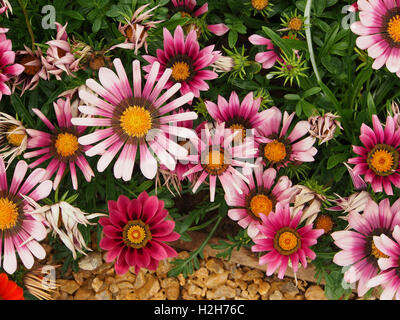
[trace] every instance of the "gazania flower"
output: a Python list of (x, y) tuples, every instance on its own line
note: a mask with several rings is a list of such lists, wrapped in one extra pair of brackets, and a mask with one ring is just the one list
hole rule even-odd
[(8, 159), (8, 165), (18, 156), (22, 154), (26, 150), (28, 137), (26, 130), (21, 121), (20, 121), (9, 115), (5, 113), (0, 113), (0, 154), (3, 159)]
[(215, 197), (216, 185), (217, 177), (221, 183), (225, 193), (229, 193), (235, 189), (240, 194), (244, 192), (235, 180), (234, 175), (248, 183), (248, 179), (234, 167), (238, 167), (255, 166), (242, 160), (249, 159), (253, 160), (256, 149), (254, 148), (253, 139), (246, 138), (243, 143), (237, 146), (232, 146), (232, 142), (234, 138), (239, 132), (232, 133), (231, 130), (225, 129), (225, 123), (215, 125), (215, 129), (212, 133), (207, 126), (202, 131), (200, 144), (194, 147), (199, 151), (189, 159), (197, 163), (194, 167), (184, 173), (183, 177), (202, 171), (201, 175), (197, 179), (192, 190), (194, 194), (202, 183), (209, 177), (210, 195), (210, 201), (213, 202)]
[[(208, 11), (208, 3), (204, 3), (200, 8), (196, 8), (197, 4), (197, 0), (171, 0), (174, 7), (173, 11), (180, 13), (182, 17), (199, 18)], [(219, 24), (207, 25), (207, 29), (214, 34), (218, 36), (224, 35), (229, 29), (225, 24), (221, 23)], [(196, 23), (193, 24), (190, 27), (196, 31)]]
[(344, 164), (346, 167), (352, 180), (353, 185), (356, 191), (360, 191), (368, 189), (367, 188), (367, 186), (365, 182), (360, 175), (356, 174), (352, 168), (346, 163), (344, 161)]
[(400, 276), (399, 272), (400, 268), (400, 225), (395, 225), (392, 235), (392, 239), (384, 234), (373, 238), (376, 248), (382, 252), (385, 257), (379, 258), (378, 263), (379, 267), (382, 272), (368, 281), (367, 287), (374, 287), (380, 285), (384, 288), (379, 300), (391, 300), (394, 298), (400, 301)]
[(254, 239), (255, 245), (250, 249), (254, 252), (269, 252), (259, 258), (259, 265), (267, 264), (266, 276), (271, 276), (279, 267), (278, 278), (283, 279), (290, 260), (294, 273), (296, 273), (300, 263), (305, 269), (307, 266), (307, 257), (314, 261), (316, 254), (309, 248), (317, 243), (317, 239), (325, 232), (321, 229), (313, 229), (312, 223), (299, 229), (299, 224), (302, 213), (298, 212), (293, 218), (291, 215), (289, 204), (283, 206), (278, 203), (275, 212), (267, 216), (261, 215), (262, 223), (257, 227), (264, 237), (259, 239)]
[(27, 90), (32, 90), (36, 88), (38, 84), (40, 79), (47, 80), (49, 79), (49, 70), (52, 70), (53, 68), (47, 61), (43, 55), (41, 49), (39, 48), (35, 51), (33, 51), (24, 45), (25, 50), (17, 51), (17, 62), (24, 67), (23, 71), (15, 80), (13, 87), (13, 92), (16, 86), (22, 86), (21, 91), (22, 89), (21, 95)]
[(305, 18), (297, 13), (297, 8), (295, 11), (290, 13), (290, 16), (283, 12), (283, 17), (281, 17), (282, 25), (284, 28), (277, 30), (280, 31), (287, 31), (289, 35), (290, 36), (298, 34), (302, 35), (304, 38), (304, 34), (301, 32), (304, 30), (305, 26), (304, 21), (305, 23)]
[(343, 129), (339, 121), (337, 119), (341, 117), (336, 115), (329, 112), (321, 116), (311, 116), (308, 120), (310, 124), (310, 135), (317, 138), (319, 140), (319, 144), (322, 144), (331, 140), (334, 136), (336, 128)]
[(339, 198), (335, 200), (331, 200), (337, 205), (326, 209), (330, 211), (343, 211), (344, 213), (348, 213), (354, 211), (359, 213), (360, 212), (364, 211), (366, 206), (368, 202), (371, 198), (369, 193), (365, 191), (361, 191), (353, 194), (348, 197), (341, 197), (340, 195), (336, 194), (335, 195)]
[(83, 236), (78, 228), (79, 225), (87, 226), (96, 224), (89, 221), (98, 217), (104, 216), (104, 214), (96, 213), (92, 214), (88, 214), (73, 206), (66, 201), (62, 201), (48, 205), (41, 206), (34, 201), (27, 199), (27, 200), (34, 209), (30, 213), (36, 216), (40, 216), (40, 220), (52, 230), (53, 237), (57, 235), (64, 244), (72, 253), (74, 260), (77, 256), (76, 251), (84, 255), (87, 255), (83, 250), (93, 251), (86, 245), (86, 243)]
[(306, 224), (312, 223), (320, 212), (322, 203), (326, 200), (326, 196), (324, 196), (322, 191), (320, 193), (307, 187), (303, 185), (296, 185), (296, 187), (299, 192), (295, 198), (293, 210), (293, 214), (302, 211), (302, 216), (300, 222), (306, 220)]
[(380, 236), (382, 233), (390, 237), (395, 225), (400, 225), (400, 200), (396, 201), (391, 208), (389, 199), (384, 199), (378, 204), (371, 200), (369, 200), (362, 215), (354, 211), (350, 212), (348, 219), (350, 228), (355, 230), (339, 231), (331, 233), (337, 247), (343, 249), (334, 256), (333, 262), (341, 266), (351, 266), (345, 273), (344, 278), (347, 283), (354, 283), (358, 281), (358, 287), (357, 291), (359, 296), (363, 296), (368, 290), (367, 282), (378, 273), (379, 269), (378, 264), (378, 259), (387, 256), (377, 248), (373, 240), (373, 236)]
[(87, 145), (104, 140), (86, 151), (86, 155), (91, 156), (98, 154), (102, 155), (97, 164), (98, 172), (104, 171), (122, 147), (122, 151), (114, 165), (114, 175), (117, 179), (122, 177), (126, 182), (131, 179), (138, 147), (140, 151), (140, 169), (146, 178), (151, 179), (155, 177), (157, 170), (157, 161), (150, 151), (154, 152), (161, 163), (171, 170), (175, 169), (176, 161), (174, 157), (187, 155), (187, 150), (165, 136), (167, 134), (187, 138), (195, 137), (195, 133), (187, 128), (174, 126), (168, 123), (196, 119), (197, 115), (193, 112), (182, 113), (173, 115), (166, 115), (194, 98), (191, 92), (166, 104), (164, 103), (179, 90), (181, 85), (177, 84), (169, 88), (164, 94), (160, 95), (172, 72), (170, 69), (164, 71), (156, 85), (156, 79), (161, 65), (157, 62), (153, 63), (148, 79), (142, 90), (140, 64), (138, 60), (133, 61), (133, 92), (120, 59), (114, 59), (114, 65), (118, 75), (108, 68), (100, 68), (99, 75), (101, 85), (92, 79), (86, 80), (86, 85), (99, 95), (103, 100), (86, 91), (80, 91), (80, 98), (94, 106), (80, 106), (79, 110), (84, 114), (98, 116), (91, 118), (72, 118), (72, 124), (77, 125), (107, 127), (79, 138), (78, 142), (83, 145)]
[(76, 165), (81, 170), (86, 180), (89, 183), (94, 174), (89, 164), (83, 154), (89, 147), (79, 143), (78, 139), (87, 128), (83, 126), (75, 126), (71, 123), (72, 113), (69, 99), (64, 100), (60, 98), (53, 105), (57, 120), (58, 127), (54, 126), (40, 110), (33, 108), (32, 111), (41, 119), (51, 132), (44, 132), (32, 129), (26, 129), (29, 137), (27, 148), (32, 149), (39, 148), (39, 149), (25, 153), (24, 158), (28, 159), (39, 156), (41, 157), (28, 166), (32, 169), (47, 160), (51, 159), (46, 169), (46, 179), (51, 178), (57, 170), (53, 187), (56, 190), (67, 169), (69, 168), (74, 189), (77, 190), (78, 186), (78, 181), (76, 171)]
[(250, 4), (253, 9), (254, 13), (260, 13), (264, 16), (266, 16), (269, 11), (271, 10), (272, 4), (271, 2), (270, 4), (270, 0), (250, 0)]
[(244, 170), (244, 175), (248, 180), (250, 184), (247, 184), (240, 179), (236, 179), (243, 193), (236, 192), (238, 190), (233, 190), (229, 193), (225, 194), (226, 203), (231, 207), (228, 211), (228, 215), (232, 220), (237, 221), (242, 228), (247, 228), (248, 235), (252, 238), (256, 238), (259, 234), (259, 230), (257, 226), (262, 222), (260, 215), (267, 216), (275, 211), (276, 205), (279, 203), (283, 205), (290, 203), (294, 198), (297, 192), (296, 188), (292, 187), (292, 183), (287, 176), (281, 176), (278, 180), (276, 170), (272, 168), (266, 169), (263, 173), (263, 168), (261, 162), (261, 157), (256, 162), (256, 166), (254, 169), (255, 180), (253, 176), (252, 170)]
[(46, 59), (49, 64), (53, 66), (52, 70), (49, 70), (49, 73), (55, 75), (57, 80), (61, 80), (61, 75), (64, 71), (68, 76), (73, 76), (72, 72), (78, 71), (79, 60), (75, 59), (75, 58), (71, 51), (71, 47), (68, 41), (68, 36), (66, 32), (67, 23), (63, 26), (57, 22), (55, 23), (57, 31), (56, 39), (46, 42), (50, 47), (47, 50), (46, 55)]
[(289, 133), (289, 127), (295, 115), (294, 111), (290, 116), (285, 110), (282, 120), (282, 113), (277, 107), (272, 107), (265, 112), (265, 120), (264, 124), (256, 129), (259, 134), (254, 138), (259, 145), (258, 156), (263, 157), (264, 163), (268, 166), (273, 166), (279, 169), (289, 163), (300, 162), (311, 162), (315, 160), (313, 156), (317, 153), (317, 149), (312, 146), (315, 142), (315, 138), (310, 136), (302, 139), (309, 132), (310, 124), (306, 121), (299, 121)]
[(400, 186), (399, 163), (400, 141), (400, 129), (395, 129), (394, 118), (387, 116), (385, 129), (384, 130), (377, 116), (373, 114), (372, 118), (373, 124), (373, 129), (362, 123), (360, 139), (364, 146), (353, 146), (353, 151), (360, 156), (348, 160), (349, 163), (357, 165), (353, 169), (354, 174), (363, 175), (366, 182), (370, 183), (374, 192), (381, 192), (384, 190), (387, 195), (393, 195), (392, 184), (399, 188)]
[(1, 0), (0, 3), (0, 14), (3, 14), (5, 11), (7, 18), (8, 16), (8, 9), (12, 14), (12, 9), (11, 5), (8, 0)]
[(259, 45), (266, 46), (267, 51), (263, 52), (257, 53), (255, 57), (255, 61), (261, 64), (264, 69), (269, 69), (273, 67), (277, 61), (283, 61), (281, 57), (280, 56), (280, 49), (276, 47), (273, 45), (271, 40), (261, 36), (255, 34), (251, 36), (250, 35), (249, 40), (250, 42), (255, 45)]
[(10, 39), (7, 39), (5, 34), (9, 29), (3, 29), (4, 33), (0, 31), (0, 102), (3, 95), (10, 95), (11, 91), (6, 82), (12, 78), (17, 76), (23, 72), (24, 68), (22, 65), (15, 63), (15, 54), (12, 50), (12, 43)]
[(32, 208), (25, 198), (28, 197), (35, 201), (41, 200), (49, 195), (51, 191), (52, 185), (51, 181), (43, 179), (46, 170), (40, 168), (36, 169), (24, 180), (28, 167), (25, 161), (19, 161), (16, 166), (10, 188), (8, 186), (6, 172), (3, 160), (0, 157), (0, 243), (0, 251), (3, 246), (3, 268), (7, 273), (11, 274), (15, 272), (17, 268), (16, 250), (22, 262), (27, 269), (30, 269), (34, 263), (33, 255), (39, 259), (44, 259), (46, 252), (38, 242), (46, 238), (47, 232), (42, 222), (35, 219), (31, 214)]
[(23, 289), (17, 285), (14, 281), (8, 279), (8, 275), (4, 273), (0, 273), (0, 300), (24, 300)]
[(251, 92), (240, 102), (237, 94), (233, 91), (230, 96), (229, 102), (226, 101), (224, 97), (218, 95), (218, 105), (210, 101), (205, 101), (205, 104), (210, 115), (213, 119), (219, 123), (225, 122), (225, 127), (229, 128), (233, 131), (239, 131), (239, 133), (236, 137), (236, 141), (242, 142), (246, 138), (247, 130), (255, 129), (262, 126), (266, 120), (267, 111), (258, 113), (261, 101), (261, 97), (254, 99), (253, 96), (253, 92)]
[(113, 46), (108, 50), (112, 50), (115, 48), (121, 48), (135, 50), (133, 54), (137, 55), (140, 48), (141, 48), (143, 45), (147, 54), (148, 47), (147, 43), (148, 31), (153, 28), (159, 23), (163, 22), (165, 20), (154, 21), (150, 21), (144, 22), (153, 16), (149, 14), (159, 6), (156, 6), (144, 12), (142, 11), (146, 8), (151, 4), (149, 3), (138, 8), (134, 13), (130, 21), (129, 20), (125, 21), (128, 23), (120, 23), (118, 29), (125, 38), (124, 43), (118, 44)]
[(351, 24), (351, 30), (359, 36), (356, 41), (357, 46), (363, 50), (368, 50), (368, 55), (375, 60), (372, 66), (374, 69), (378, 69), (385, 65), (390, 72), (397, 73), (400, 71), (399, 57), (400, 35), (400, 4), (395, 1), (366, 1), (361, 0), (357, 1), (360, 20)]
[(149, 73), (152, 68), (152, 64), (159, 62), (161, 66), (157, 77), (158, 81), (166, 68), (172, 68), (171, 78), (165, 83), (165, 88), (171, 88), (176, 82), (181, 84), (180, 91), (182, 95), (192, 92), (196, 98), (200, 96), (200, 91), (204, 91), (210, 89), (205, 80), (212, 80), (218, 77), (217, 73), (205, 69), (213, 64), (222, 54), (218, 51), (213, 51), (214, 45), (208, 46), (201, 50), (196, 37), (196, 32), (192, 29), (185, 38), (182, 27), (178, 26), (175, 30), (173, 38), (168, 30), (164, 27), (164, 50), (157, 49), (157, 57), (146, 55), (142, 57), (151, 64), (142, 68)]
[(137, 199), (130, 199), (123, 195), (119, 196), (117, 201), (108, 201), (109, 217), (100, 219), (99, 222), (103, 227), (104, 236), (100, 242), (100, 246), (103, 250), (107, 250), (106, 261), (109, 262), (115, 260), (115, 270), (117, 274), (123, 274), (127, 272), (130, 267), (134, 267), (136, 275), (142, 267), (151, 270), (156, 270), (160, 260), (164, 260), (168, 258), (177, 256), (177, 252), (164, 242), (176, 241), (180, 236), (178, 233), (174, 232), (175, 222), (170, 220), (166, 220), (168, 213), (164, 208), (164, 202), (155, 196), (149, 196), (146, 192), (142, 192)]

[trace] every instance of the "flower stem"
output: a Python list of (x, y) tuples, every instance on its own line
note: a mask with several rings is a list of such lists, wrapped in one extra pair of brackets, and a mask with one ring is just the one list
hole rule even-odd
[(305, 30), (307, 43), (310, 56), (311, 63), (318, 82), (322, 81), (321, 80), (316, 64), (315, 58), (313, 50), (312, 40), (311, 33), (311, 28), (310, 20), (311, 10), (312, 0), (307, 0), (307, 1), (304, 14), (305, 20)]
[(28, 15), (26, 10), (21, 0), (18, 0), (18, 2), (23, 12), (25, 19), (25, 20), (29, 34), (31, 38), (32, 46), (32, 50), (34, 49), (35, 45), (35, 40), (34, 35), (31, 24), (30, 23)]

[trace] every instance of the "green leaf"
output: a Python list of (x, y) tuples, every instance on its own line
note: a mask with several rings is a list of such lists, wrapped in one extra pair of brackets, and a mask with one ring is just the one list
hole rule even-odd
[(291, 56), (292, 54), (292, 49), (288, 44), (287, 42), (282, 39), (281, 38), (279, 35), (269, 28), (264, 26), (263, 25), (262, 29), (266, 35), (270, 38), (273, 43), (280, 48), (285, 52), (287, 56)]
[(94, 22), (92, 28), (93, 32), (96, 33), (99, 31), (102, 23), (101, 17), (98, 17)]
[(228, 37), (228, 41), (229, 45), (231, 48), (235, 47), (236, 41), (237, 43), (238, 35), (237, 31), (231, 30), (230, 31)]
[(29, 127), (34, 128), (36, 127), (33, 119), (30, 113), (26, 107), (25, 107), (20, 98), (20, 97), (15, 94), (11, 95), (11, 103), (14, 108), (15, 112), (20, 116)]
[(327, 163), (327, 169), (329, 170), (336, 166), (338, 164), (348, 159), (348, 154), (342, 153), (338, 153), (340, 154), (335, 154), (329, 157)]
[(305, 91), (302, 95), (303, 98), (306, 98), (316, 94), (320, 92), (321, 90), (321, 88), (319, 87), (314, 87), (312, 88), (311, 88)]
[(75, 19), (78, 20), (84, 21), (85, 19), (85, 17), (81, 15), (78, 11), (67, 10), (63, 10), (62, 13), (65, 14), (65, 15)]
[(284, 95), (284, 98), (288, 100), (299, 100), (302, 98), (299, 95), (295, 94), (288, 94)]

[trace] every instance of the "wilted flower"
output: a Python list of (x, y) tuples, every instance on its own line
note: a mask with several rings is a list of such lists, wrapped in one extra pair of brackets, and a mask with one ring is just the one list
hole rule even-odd
[(307, 220), (305, 224), (311, 224), (315, 220), (317, 216), (320, 211), (322, 203), (327, 199), (324, 195), (313, 190), (303, 185), (297, 185), (293, 187), (297, 188), (301, 191), (296, 195), (294, 205), (293, 214), (297, 214), (300, 211), (302, 211), (302, 216), (300, 222)]
[(308, 120), (310, 124), (310, 128), (309, 133), (310, 131), (311, 136), (318, 138), (320, 145), (332, 139), (333, 138), (337, 127), (343, 130), (343, 129), (339, 121), (335, 119), (341, 118), (340, 117), (329, 112), (322, 116), (311, 116)]
[[(400, 128), (400, 109), (398, 105), (395, 101), (392, 101), (391, 108), (391, 109), (393, 116), (395, 127), (396, 130)], [(389, 113), (388, 116), (390, 115)]]
[(210, 66), (212, 67), (214, 72), (220, 73), (224, 72), (230, 72), (233, 68), (235, 64), (233, 58), (228, 56), (221, 56)]
[(8, 9), (12, 14), (12, 9), (11, 5), (8, 0), (1, 0), (0, 3), (0, 14), (3, 14), (5, 11), (7, 18), (8, 16)]
[[(336, 194), (337, 198), (336, 200), (330, 200), (335, 203), (336, 203), (336, 206), (328, 208), (326, 208), (326, 210), (333, 211), (343, 211), (344, 213), (348, 213), (353, 211), (357, 212), (361, 212), (364, 211), (366, 205), (369, 199), (371, 199), (370, 195), (369, 193), (365, 191), (361, 191), (353, 194), (348, 197), (341, 197), (340, 195)], [(346, 216), (341, 218), (343, 218), (347, 220)]]
[(88, 221), (106, 215), (99, 213), (88, 214), (84, 212), (65, 201), (61, 201), (50, 205), (41, 206), (27, 197), (27, 201), (35, 208), (32, 212), (33, 215), (39, 216), (45, 221), (42, 221), (51, 228), (53, 237), (54, 236), (58, 235), (60, 239), (72, 253), (74, 259), (78, 258), (76, 251), (82, 254), (86, 255), (83, 249), (90, 251), (92, 251), (87, 245), (81, 233), (78, 228), (78, 225), (88, 226), (89, 225), (96, 225)]
[(57, 22), (55, 23), (57, 31), (56, 39), (45, 43), (50, 46), (45, 54), (47, 54), (46, 59), (51, 66), (55, 67), (48, 73), (55, 75), (56, 79), (59, 80), (61, 79), (60, 75), (64, 72), (69, 76), (73, 76), (72, 72), (78, 71), (79, 59), (75, 59), (75, 58), (71, 51), (71, 47), (68, 41), (68, 36), (66, 32), (67, 23), (63, 26)]
[(59, 286), (56, 280), (56, 274), (55, 270), (59, 265), (55, 266), (49, 265), (46, 265), (35, 268), (34, 270), (28, 272), (24, 275), (23, 280), (24, 285), (28, 292), (40, 300), (54, 300), (52, 296), (56, 291)]
[(7, 159), (9, 156), (8, 165), (18, 156), (22, 154), (26, 150), (27, 144), (27, 138), (28, 138), (25, 127), (23, 126), (22, 122), (9, 115), (5, 113), (0, 113), (0, 154), (3, 159)]
[(367, 188), (367, 186), (365, 182), (361, 177), (360, 175), (356, 174), (352, 168), (346, 163), (344, 163), (349, 173), (353, 183), (355, 190), (359, 191), (368, 189)]
[(130, 21), (128, 19), (125, 24), (120, 23), (118, 29), (125, 38), (124, 43), (118, 44), (113, 46), (108, 50), (112, 50), (115, 48), (133, 49), (136, 56), (140, 48), (144, 45), (146, 53), (148, 52), (147, 45), (148, 30), (152, 29), (159, 23), (163, 22), (164, 20), (155, 21), (151, 21), (143, 22), (153, 16), (149, 13), (159, 7), (157, 6), (153, 7), (153, 8), (143, 12), (144, 9), (150, 5), (150, 2), (138, 8), (134, 13)]

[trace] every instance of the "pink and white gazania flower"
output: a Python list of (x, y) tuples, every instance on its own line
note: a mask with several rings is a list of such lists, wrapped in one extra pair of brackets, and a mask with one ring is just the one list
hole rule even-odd
[(384, 199), (378, 204), (371, 200), (369, 200), (362, 215), (354, 211), (350, 212), (348, 219), (349, 225), (352, 230), (340, 231), (332, 233), (335, 245), (343, 249), (334, 256), (333, 262), (340, 266), (351, 266), (345, 273), (344, 278), (347, 283), (354, 283), (358, 281), (358, 286), (357, 291), (359, 296), (363, 296), (369, 289), (366, 283), (379, 272), (377, 260), (385, 255), (378, 249), (373, 241), (373, 237), (384, 234), (390, 237), (395, 225), (400, 224), (400, 200), (396, 201), (391, 208), (389, 199)]
[(79, 59), (75, 59), (75, 58), (71, 51), (71, 47), (68, 41), (68, 36), (66, 32), (67, 23), (63, 26), (57, 22), (55, 23), (57, 31), (56, 39), (46, 42), (50, 47), (47, 50), (46, 55), (46, 59), (51, 66), (55, 67), (48, 73), (55, 75), (57, 80), (61, 80), (61, 75), (64, 71), (68, 76), (73, 76), (72, 72), (78, 71), (79, 67)]
[(258, 158), (254, 170), (255, 180), (253, 177), (253, 173), (251, 169), (245, 168), (243, 171), (244, 176), (248, 179), (249, 183), (247, 185), (242, 179), (235, 179), (243, 193), (240, 193), (233, 189), (230, 193), (225, 194), (226, 203), (231, 207), (228, 211), (228, 215), (232, 220), (237, 221), (242, 228), (247, 228), (248, 235), (252, 238), (257, 238), (259, 235), (259, 230), (257, 226), (262, 222), (260, 215), (267, 216), (275, 211), (276, 205), (279, 203), (283, 205), (290, 203), (294, 198), (297, 193), (297, 189), (292, 187), (292, 183), (287, 176), (282, 176), (277, 180), (277, 171), (272, 168), (267, 169), (263, 172), (262, 159)]
[[(335, 203), (337, 205), (333, 207), (326, 208), (326, 210), (333, 211), (343, 211), (344, 213), (348, 213), (354, 211), (359, 213), (363, 211), (364, 211), (368, 201), (371, 199), (370, 194), (366, 191), (360, 191), (362, 192), (357, 192), (353, 194), (348, 197), (341, 197), (340, 195), (336, 194), (337, 199), (331, 201)], [(346, 219), (344, 220), (347, 220), (347, 216)]]
[(0, 14), (3, 14), (5, 11), (7, 18), (8, 16), (8, 9), (12, 14), (12, 7), (8, 0), (1, 0), (0, 3)]
[(255, 45), (261, 45), (266, 46), (266, 51), (264, 52), (257, 53), (255, 57), (255, 61), (261, 64), (264, 69), (269, 69), (273, 67), (277, 61), (283, 62), (283, 60), (280, 56), (280, 49), (274, 46), (271, 40), (261, 36), (255, 34), (251, 36), (250, 35), (249, 40), (250, 42)]
[(32, 110), (44, 123), (50, 131), (50, 133), (32, 129), (26, 129), (29, 136), (27, 147), (29, 149), (39, 148), (34, 151), (26, 152), (23, 157), (27, 159), (40, 156), (28, 166), (33, 168), (50, 159), (51, 159), (46, 169), (46, 179), (50, 179), (57, 170), (53, 186), (55, 191), (58, 187), (60, 182), (64, 175), (65, 171), (69, 168), (73, 187), (76, 191), (78, 187), (78, 180), (76, 170), (76, 165), (81, 170), (86, 180), (90, 182), (94, 174), (83, 153), (88, 150), (88, 146), (80, 144), (78, 140), (86, 130), (86, 126), (76, 126), (71, 123), (72, 115), (70, 101), (68, 98), (65, 100), (60, 98), (53, 105), (57, 120), (57, 127), (52, 124), (48, 119), (40, 110), (33, 108)]
[(249, 92), (241, 103), (238, 96), (234, 90), (231, 94), (228, 103), (223, 96), (218, 95), (218, 105), (210, 101), (204, 101), (208, 112), (213, 119), (219, 123), (225, 122), (225, 127), (229, 128), (233, 131), (239, 131), (239, 133), (236, 137), (236, 141), (240, 143), (244, 140), (249, 132), (246, 130), (256, 129), (264, 125), (268, 112), (264, 111), (258, 113), (262, 98), (261, 97), (254, 99), (253, 96), (253, 92)]
[(157, 57), (146, 55), (142, 57), (151, 64), (142, 68), (149, 73), (152, 68), (152, 64), (156, 62), (160, 62), (160, 68), (157, 80), (160, 78), (166, 68), (171, 68), (172, 71), (170, 79), (166, 82), (165, 87), (170, 88), (176, 83), (181, 83), (180, 93), (183, 95), (190, 92), (196, 97), (200, 97), (200, 91), (207, 91), (209, 87), (205, 80), (212, 80), (218, 77), (217, 73), (205, 69), (213, 64), (222, 54), (218, 51), (213, 51), (214, 45), (208, 46), (201, 50), (196, 37), (196, 32), (192, 29), (185, 38), (182, 27), (178, 26), (175, 30), (173, 38), (168, 30), (164, 27), (164, 50), (157, 48)]
[(180, 235), (174, 231), (175, 222), (171, 220), (167, 220), (168, 212), (164, 207), (164, 201), (160, 200), (155, 196), (150, 196), (144, 191), (137, 198), (131, 200), (125, 196), (121, 195), (117, 201), (108, 200), (109, 217), (104, 217), (99, 219), (99, 224), (103, 225), (103, 232), (104, 236), (99, 245), (102, 249), (107, 251), (106, 262), (111, 262), (115, 260), (115, 272), (118, 274), (125, 274), (129, 269), (129, 267), (133, 267), (137, 275), (142, 267), (151, 270), (156, 270), (160, 261), (168, 258), (177, 256), (177, 252), (165, 243), (179, 239)]
[(316, 139), (310, 136), (303, 139), (301, 138), (309, 133), (310, 125), (307, 121), (299, 121), (289, 133), (289, 127), (295, 115), (294, 111), (290, 116), (285, 110), (282, 120), (282, 113), (277, 107), (272, 107), (262, 114), (265, 119), (264, 124), (256, 129), (255, 141), (258, 143), (258, 152), (257, 156), (263, 157), (265, 165), (275, 167), (279, 170), (280, 168), (285, 166), (289, 163), (298, 162), (310, 162), (314, 161), (314, 156), (317, 152), (317, 148), (313, 147)]
[(151, 21), (143, 22), (153, 16), (153, 14), (149, 14), (159, 6), (156, 6), (144, 12), (141, 12), (151, 4), (149, 3), (138, 8), (134, 13), (130, 21), (126, 19), (126, 23), (119, 23), (118, 29), (125, 38), (124, 43), (118, 44), (113, 46), (108, 50), (112, 50), (115, 48), (121, 48), (135, 50), (133, 54), (137, 55), (140, 48), (144, 46), (146, 53), (148, 52), (148, 48), (147, 39), (149, 30), (156, 27), (160, 23), (165, 20)]
[(47, 61), (43, 55), (41, 49), (39, 48), (35, 51), (33, 51), (24, 45), (25, 50), (21, 50), (16, 52), (17, 56), (17, 62), (25, 68), (22, 73), (18, 75), (13, 85), (13, 93), (16, 86), (22, 86), (21, 91), (22, 89), (21, 95), (27, 90), (34, 90), (37, 86), (40, 79), (47, 80), (49, 79), (49, 70), (55, 69)]
[(307, 266), (307, 257), (314, 261), (316, 254), (309, 248), (317, 243), (317, 239), (324, 233), (324, 229), (313, 229), (313, 225), (310, 224), (300, 228), (299, 224), (302, 214), (301, 210), (293, 218), (291, 215), (291, 209), (288, 204), (284, 205), (277, 203), (275, 211), (266, 216), (261, 214), (261, 223), (258, 228), (264, 238), (254, 239), (255, 245), (250, 249), (254, 252), (269, 252), (259, 258), (259, 265), (267, 265), (266, 275), (271, 276), (279, 267), (278, 278), (283, 279), (290, 260), (290, 262), (294, 273), (296, 273), (300, 263), (305, 269)]
[(122, 147), (122, 151), (114, 165), (114, 175), (117, 179), (122, 178), (126, 181), (131, 180), (137, 149), (140, 149), (140, 170), (147, 179), (153, 179), (157, 172), (157, 161), (152, 152), (157, 155), (158, 160), (170, 170), (174, 170), (176, 163), (175, 157), (187, 156), (187, 150), (167, 137), (167, 134), (189, 139), (196, 136), (195, 131), (173, 125), (171, 123), (196, 119), (198, 114), (190, 112), (168, 115), (168, 114), (193, 99), (193, 93), (188, 93), (178, 98), (166, 103), (180, 88), (182, 84), (176, 83), (160, 96), (172, 72), (171, 68), (164, 70), (162, 76), (158, 78), (160, 66), (158, 62), (153, 63), (147, 80), (142, 89), (142, 83), (140, 63), (137, 59), (133, 63), (133, 92), (130, 84), (120, 59), (114, 59), (114, 64), (117, 74), (107, 68), (102, 67), (99, 71), (99, 77), (101, 85), (91, 78), (86, 81), (86, 85), (101, 97), (100, 98), (86, 91), (79, 91), (81, 100), (93, 105), (80, 106), (79, 110), (84, 114), (96, 116), (91, 118), (73, 118), (71, 122), (75, 125), (106, 127), (79, 138), (78, 142), (83, 145), (100, 142), (86, 151), (86, 156), (102, 155), (96, 166), (99, 172), (104, 171)]
[(210, 201), (214, 202), (217, 177), (221, 183), (225, 193), (231, 193), (234, 189), (240, 194), (244, 193), (236, 181), (235, 176), (249, 183), (248, 179), (234, 167), (254, 167), (254, 165), (242, 160), (248, 159), (253, 162), (255, 152), (257, 151), (254, 147), (253, 139), (246, 138), (242, 144), (232, 146), (235, 137), (239, 132), (232, 133), (230, 129), (225, 129), (225, 123), (216, 125), (214, 130), (210, 131), (207, 125), (201, 132), (201, 138), (198, 145), (194, 145), (197, 150), (195, 155), (188, 156), (187, 159), (196, 163), (194, 167), (184, 173), (183, 177), (202, 171), (192, 189), (194, 194), (202, 183), (209, 177), (210, 195)]
[(360, 156), (351, 158), (347, 162), (356, 165), (353, 169), (354, 174), (363, 175), (366, 182), (370, 183), (374, 192), (381, 192), (384, 190), (387, 195), (393, 195), (392, 184), (399, 188), (400, 186), (400, 164), (399, 160), (400, 144), (400, 129), (395, 129), (395, 121), (391, 116), (387, 116), (385, 129), (383, 129), (378, 117), (375, 115), (372, 115), (373, 129), (362, 123), (360, 139), (364, 146), (353, 146), (353, 151)]
[(11, 91), (7, 84), (6, 84), (10, 79), (19, 75), (24, 71), (24, 67), (22, 65), (15, 63), (15, 53), (12, 49), (12, 41), (9, 39), (7, 39), (5, 34), (9, 29), (3, 29), (4, 33), (0, 31), (0, 102), (3, 95), (11, 95)]
[[(174, 7), (174, 12), (179, 12), (182, 17), (199, 18), (208, 11), (208, 3), (204, 3), (200, 8), (196, 8), (197, 4), (197, 0), (171, 0)], [(224, 35), (229, 29), (225, 24), (221, 23), (219, 24), (207, 25), (207, 29), (214, 34), (218, 36)], [(193, 28), (196, 26), (190, 26)]]
[(384, 234), (373, 238), (376, 248), (382, 252), (386, 256), (378, 259), (378, 263), (381, 273), (368, 281), (367, 287), (374, 287), (381, 285), (384, 289), (380, 297), (380, 300), (391, 300), (394, 298), (400, 301), (400, 225), (395, 225), (392, 235), (392, 239)]
[(3, 259), (2, 267), (8, 274), (13, 274), (17, 268), (17, 260), (15, 251), (17, 251), (19, 257), (26, 268), (31, 269), (34, 263), (34, 256), (40, 260), (45, 258), (46, 253), (44, 249), (38, 242), (46, 238), (47, 232), (45, 226), (30, 213), (33, 209), (25, 199), (26, 196), (35, 201), (45, 198), (50, 194), (52, 187), (52, 182), (48, 180), (44, 180), (45, 170), (40, 168), (36, 169), (24, 180), (28, 167), (27, 163), (22, 160), (18, 162), (15, 168), (13, 177), (10, 188), (8, 185), (6, 171), (3, 160), (0, 157), (0, 267)]
[(379, 69), (386, 64), (387, 69), (391, 72), (400, 74), (400, 64), (398, 63), (400, 56), (400, 2), (393, 0), (377, 1), (370, 1), (360, 0), (357, 2), (359, 11), (360, 21), (353, 22), (350, 29), (359, 36), (356, 41), (357, 46), (363, 50), (368, 50), (368, 55), (375, 60), (372, 66), (375, 69)]

